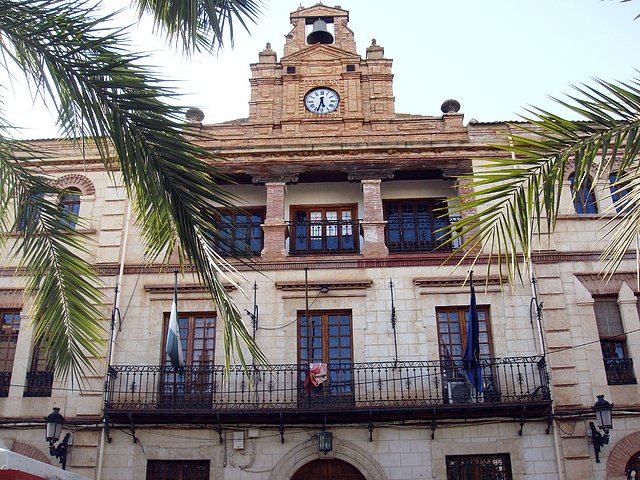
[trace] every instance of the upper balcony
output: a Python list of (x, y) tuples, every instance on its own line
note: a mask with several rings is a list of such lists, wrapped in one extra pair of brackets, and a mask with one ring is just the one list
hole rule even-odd
[(233, 366), (226, 377), (223, 366), (203, 364), (175, 370), (172, 366), (118, 365), (110, 367), (106, 387), (105, 413), (111, 421), (144, 423), (193, 421), (212, 422), (212, 420), (237, 423), (276, 424), (320, 423), (324, 421), (349, 423), (417, 419), (460, 419), (490, 417), (532, 418), (546, 416), (551, 403), (548, 377), (544, 357), (510, 357), (481, 360), (484, 390), (476, 391), (466, 379), (462, 362), (457, 360), (328, 364), (325, 381), (316, 385), (310, 375), (308, 365), (248, 366), (247, 372), (240, 366)]

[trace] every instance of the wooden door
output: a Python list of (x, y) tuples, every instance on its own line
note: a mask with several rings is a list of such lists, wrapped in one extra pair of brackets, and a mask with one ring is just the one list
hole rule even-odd
[(355, 467), (344, 461), (336, 459), (319, 459), (308, 463), (302, 467), (292, 476), (291, 480), (365, 480), (365, 478)]

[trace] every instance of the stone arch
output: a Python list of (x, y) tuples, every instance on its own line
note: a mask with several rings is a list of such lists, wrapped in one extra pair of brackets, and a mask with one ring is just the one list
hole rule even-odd
[(39, 449), (33, 446), (23, 442), (15, 441), (12, 448), (13, 452), (33, 459), (37, 461), (51, 465), (51, 462), (48, 456)]
[(622, 480), (626, 479), (625, 472), (626, 465), (631, 456), (640, 451), (640, 432), (635, 432), (624, 437), (613, 446), (607, 460), (606, 472), (607, 472), (606, 478), (609, 480)]
[(80, 190), (83, 195), (95, 195), (95, 187), (89, 179), (83, 175), (77, 174), (69, 174), (63, 176), (59, 178), (55, 181), (55, 186), (61, 189), (74, 187)]
[[(345, 440), (339, 439), (334, 436), (333, 445), (333, 451), (329, 453), (330, 457), (342, 460), (354, 466), (369, 480), (389, 480), (381, 466), (374, 457), (367, 452), (351, 442)], [(295, 447), (285, 454), (275, 466), (270, 475), (268, 480), (289, 480), (296, 471), (305, 464), (313, 460), (326, 457), (318, 451), (317, 443), (311, 441)]]

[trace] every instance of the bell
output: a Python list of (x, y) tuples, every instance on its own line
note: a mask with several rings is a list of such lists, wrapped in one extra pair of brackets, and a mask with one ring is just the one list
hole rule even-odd
[(313, 28), (311, 33), (307, 37), (307, 44), (332, 44), (334, 40), (333, 36), (327, 29), (327, 23), (321, 19), (317, 19), (313, 24)]

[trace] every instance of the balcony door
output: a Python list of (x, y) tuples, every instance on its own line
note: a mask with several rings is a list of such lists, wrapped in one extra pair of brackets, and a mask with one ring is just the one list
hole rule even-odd
[[(467, 339), (467, 318), (470, 307), (439, 307), (436, 312), (437, 316), (439, 351), (442, 364), (442, 377), (443, 397), (446, 403), (468, 403), (473, 400), (470, 386), (463, 368), (462, 360)], [(479, 359), (487, 359), (491, 357), (491, 342), (489, 326), (489, 307), (478, 306), (479, 332)], [(492, 386), (493, 376), (490, 368), (483, 368), (483, 380), (487, 392), (484, 396), (495, 393), (496, 386)]]
[[(352, 326), (351, 311), (313, 311), (306, 317), (305, 312), (298, 312), (298, 355), (300, 370), (301, 407), (305, 407), (305, 401), (311, 406), (348, 406), (353, 404), (353, 383)], [(326, 370), (326, 376), (323, 375), (319, 368)]]
[(293, 221), (289, 223), (293, 234), (290, 245), (290, 254), (335, 254), (356, 253), (360, 250), (358, 246), (357, 211), (356, 206), (333, 206), (317, 207), (293, 207), (292, 214)]
[(213, 392), (213, 374), (216, 318), (214, 313), (209, 312), (201, 313), (178, 313), (178, 319), (181, 342), (185, 360), (184, 368), (174, 369), (165, 351), (166, 337), (169, 315), (165, 314), (165, 339), (162, 344), (162, 356), (164, 361), (160, 400), (163, 407), (171, 407), (208, 408), (211, 404)]
[[(442, 229), (451, 223), (448, 217), (442, 219), (441, 215), (446, 211), (447, 202), (443, 199), (425, 199), (413, 200), (408, 199), (404, 200), (385, 200), (384, 205), (384, 212), (387, 223), (386, 232), (386, 243), (390, 252), (422, 252), (434, 250), (448, 239), (447, 233)], [(450, 250), (452, 246), (444, 246), (443, 249)]]
[(20, 311), (16, 310), (2, 310), (0, 313), (1, 324), (0, 322), (0, 397), (6, 397), (8, 396), (18, 337), (20, 326)]

